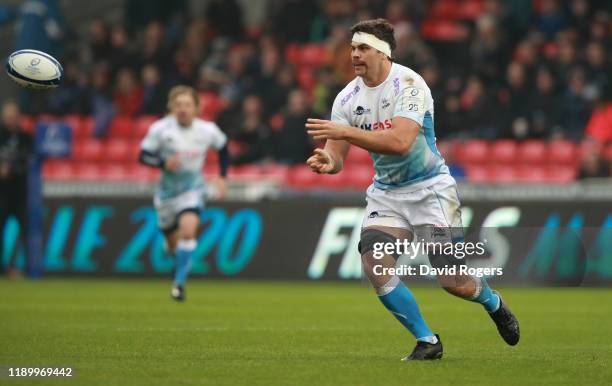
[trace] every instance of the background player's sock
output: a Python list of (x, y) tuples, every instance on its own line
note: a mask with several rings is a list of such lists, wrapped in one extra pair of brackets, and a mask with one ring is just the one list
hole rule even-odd
[(179, 240), (177, 244), (176, 253), (175, 251), (176, 263), (174, 281), (174, 286), (183, 286), (188, 276), (191, 264), (191, 256), (197, 245), (196, 239), (190, 239), (188, 240)]
[(384, 287), (376, 289), (380, 300), (387, 309), (395, 316), (397, 320), (413, 334), (417, 340), (424, 341), (434, 344), (438, 342), (434, 334), (430, 329), (420, 313), (418, 305), (412, 293), (396, 275)]
[(487, 282), (484, 278), (480, 278), (474, 277), (477, 283), (476, 291), (472, 298), (468, 299), (468, 300), (482, 304), (485, 309), (490, 313), (496, 311), (499, 307), (501, 303), (498, 295), (492, 291)]

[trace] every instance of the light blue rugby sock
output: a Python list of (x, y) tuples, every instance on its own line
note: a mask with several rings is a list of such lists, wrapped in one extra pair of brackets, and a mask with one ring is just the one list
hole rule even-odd
[(198, 244), (194, 238), (189, 240), (178, 240), (175, 256), (175, 265), (174, 286), (183, 286), (187, 279), (191, 265), (191, 259), (193, 252)]
[(426, 341), (430, 343), (436, 343), (437, 339), (434, 334), (430, 329), (420, 313), (418, 305), (415, 298), (412, 293), (397, 276), (389, 281), (384, 287), (377, 290), (380, 300), (383, 304), (396, 318), (403, 326), (411, 332), (414, 337), (418, 340)]
[(501, 303), (500, 299), (498, 295), (492, 291), (487, 282), (484, 278), (474, 278), (480, 282), (480, 289), (477, 288), (476, 296), (466, 300), (468, 300), (479, 303), (490, 313), (496, 311), (499, 307)]

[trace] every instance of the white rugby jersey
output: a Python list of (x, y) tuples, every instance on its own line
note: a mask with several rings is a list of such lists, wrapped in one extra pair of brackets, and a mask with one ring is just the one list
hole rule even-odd
[(210, 147), (219, 150), (225, 145), (227, 138), (215, 123), (196, 118), (189, 127), (181, 127), (174, 116), (168, 115), (152, 124), (141, 144), (141, 149), (157, 154), (165, 159), (177, 153), (181, 162), (181, 168), (175, 172), (162, 170), (161, 178), (157, 188), (156, 194), (161, 200), (173, 197), (190, 190), (203, 188), (204, 184), (202, 172), (207, 152)]
[(415, 121), (422, 127), (408, 153), (402, 156), (385, 155), (370, 152), (375, 168), (374, 186), (381, 189), (389, 189), (405, 186), (428, 179), (440, 174), (449, 174), (449, 170), (437, 148), (434, 130), (434, 104), (430, 89), (420, 74), (406, 67), (393, 62), (388, 78), (376, 87), (367, 87), (361, 77), (357, 77), (346, 86), (338, 95), (333, 104), (331, 120), (366, 130), (382, 130), (391, 128), (391, 122), (394, 117), (405, 117)]

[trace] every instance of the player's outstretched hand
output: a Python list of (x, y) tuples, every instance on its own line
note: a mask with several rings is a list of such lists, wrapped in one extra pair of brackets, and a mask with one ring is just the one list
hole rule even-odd
[(335, 164), (333, 159), (327, 151), (323, 149), (318, 148), (314, 150), (314, 153), (306, 162), (313, 172), (322, 174), (325, 173), (332, 173), (335, 168)]
[(169, 171), (171, 172), (175, 172), (179, 170), (181, 166), (181, 164), (179, 156), (175, 154), (167, 159), (164, 164), (164, 168)]
[(336, 140), (342, 140), (346, 138), (347, 126), (334, 121), (311, 118), (308, 118), (305, 126), (308, 130), (307, 133), (312, 136), (314, 140), (325, 140), (329, 139)]

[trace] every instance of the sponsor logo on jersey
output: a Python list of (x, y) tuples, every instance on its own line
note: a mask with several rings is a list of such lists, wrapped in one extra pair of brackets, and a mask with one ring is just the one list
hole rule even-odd
[(360, 88), (357, 84), (354, 89), (345, 96), (343, 97), (341, 101), (341, 105), (343, 106), (355, 95), (359, 92)]
[(381, 108), (384, 109), (390, 106), (390, 102), (387, 98), (383, 98), (382, 101), (382, 103)]
[(376, 130), (389, 129), (392, 127), (392, 123), (391, 119), (387, 119), (381, 122), (376, 122), (372, 124), (370, 123), (365, 123), (358, 126), (362, 129), (367, 130)]
[(371, 109), (369, 108), (365, 108), (361, 106), (357, 106), (357, 107), (353, 112), (353, 114), (360, 116), (365, 114), (369, 114), (371, 113)]

